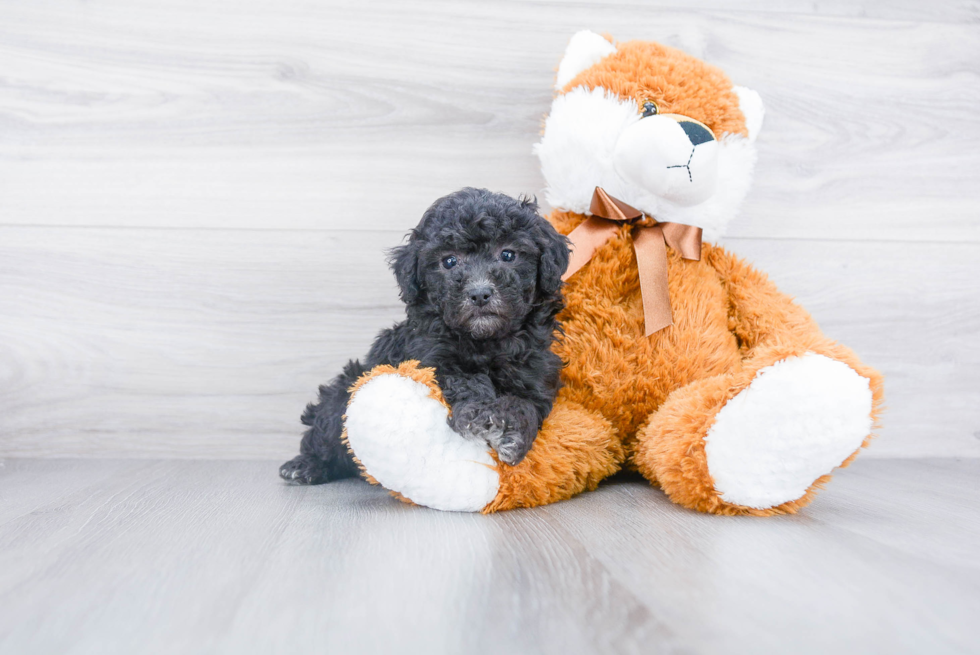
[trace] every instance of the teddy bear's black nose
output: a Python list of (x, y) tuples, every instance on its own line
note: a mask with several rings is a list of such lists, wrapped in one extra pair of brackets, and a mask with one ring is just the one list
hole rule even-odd
[(693, 121), (686, 120), (682, 120), (678, 123), (690, 140), (693, 146), (703, 143), (715, 140), (715, 138), (711, 131), (706, 128), (702, 125)]

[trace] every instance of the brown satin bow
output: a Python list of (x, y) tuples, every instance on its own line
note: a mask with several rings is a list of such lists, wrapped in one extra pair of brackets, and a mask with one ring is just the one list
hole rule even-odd
[[(668, 289), (666, 245), (677, 250), (683, 259), (700, 261), (702, 228), (671, 222), (656, 222), (649, 225), (637, 225), (633, 233), (633, 245), (637, 260), (640, 287), (644, 311), (645, 332), (646, 337), (673, 324)], [(590, 209), (592, 216), (575, 228), (568, 236), (573, 245), (569, 265), (561, 279), (567, 280), (590, 260), (598, 248), (615, 235), (621, 223), (633, 223), (644, 217), (643, 212), (607, 194), (602, 188), (597, 186), (592, 197)]]

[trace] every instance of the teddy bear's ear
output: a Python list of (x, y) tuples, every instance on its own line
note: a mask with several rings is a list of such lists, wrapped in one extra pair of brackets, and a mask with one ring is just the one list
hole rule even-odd
[(739, 106), (746, 120), (746, 127), (749, 133), (749, 140), (754, 141), (761, 129), (764, 117), (765, 110), (761, 98), (757, 92), (751, 89), (739, 86), (735, 86), (733, 89), (739, 99)]
[(610, 54), (616, 51), (615, 46), (603, 37), (591, 31), (584, 30), (575, 34), (570, 40), (558, 69), (555, 88), (560, 89), (566, 85), (577, 75)]

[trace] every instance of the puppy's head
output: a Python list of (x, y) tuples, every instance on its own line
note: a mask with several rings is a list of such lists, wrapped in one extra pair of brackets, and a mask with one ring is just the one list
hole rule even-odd
[(411, 310), (437, 314), (451, 330), (479, 339), (500, 338), (510, 334), (529, 322), (545, 324), (561, 309), (561, 276), (567, 267), (569, 254), (567, 240), (539, 215), (534, 200), (523, 198), (519, 200), (482, 189), (465, 188), (437, 200), (424, 214), (420, 223), (408, 236), (408, 243), (391, 251), (391, 264), (400, 288), (402, 298)]

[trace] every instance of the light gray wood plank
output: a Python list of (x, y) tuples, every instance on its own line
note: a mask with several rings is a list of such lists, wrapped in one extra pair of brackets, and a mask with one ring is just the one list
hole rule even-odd
[[(566, 543), (562, 533), (541, 522), (415, 511), (357, 480), (307, 490), (279, 484), (273, 463), (163, 462), (119, 478), (94, 497), (74, 495), (58, 504), (64, 520), (54, 529), (40, 528), (35, 514), (3, 526), (2, 556), (8, 566), (0, 580), (0, 649), (37, 652), (287, 652), (313, 643), (329, 652), (388, 652), (401, 642), (436, 652), (620, 652), (641, 652), (638, 646), (655, 638), (669, 644), (670, 634), (575, 543)], [(51, 602), (55, 601), (55, 629), (49, 629)], [(592, 630), (589, 621), (601, 621), (604, 630)], [(542, 608), (553, 618), (541, 620)]]
[(256, 1), (245, 3), (9, 3), (0, 9), (0, 56), (6, 64), (0, 98), (5, 137), (0, 144), (0, 223), (13, 224), (346, 229), (353, 225), (402, 230), (437, 196), (463, 185), (485, 186), (510, 193), (535, 192), (544, 186), (530, 151), (550, 101), (552, 72), (571, 32), (588, 26), (620, 37), (655, 39), (683, 48), (725, 68), (737, 82), (759, 89), (769, 107), (754, 190), (732, 232), (734, 236), (977, 241), (980, 159), (977, 4), (859, 3), (701, 3), (687, 7), (641, 3), (376, 3), (358, 6)]
[[(256, 636), (249, 627), (263, 621), (271, 608), (289, 605), (295, 609), (280, 627), (299, 643), (316, 643), (328, 652), (475, 652), (541, 653), (648, 652), (643, 646), (654, 643), (656, 652), (674, 652), (678, 644), (672, 630), (641, 604), (560, 527), (532, 514), (492, 516), (419, 512), (381, 495), (362, 496), (352, 483), (353, 507), (347, 508), (341, 528), (319, 503), (299, 509), (290, 528), (294, 533), (268, 561), (261, 578), (239, 608), (221, 651), (272, 650), (283, 647), (281, 631)], [(304, 540), (291, 538), (312, 528), (324, 538)]]
[[(126, 234), (75, 233), (65, 242), (57, 229), (46, 242), (61, 241), (49, 257), (33, 257), (48, 248), (29, 234), (16, 256), (3, 257), (6, 274), (0, 284), (0, 378), (5, 382), (0, 404), (0, 449), (7, 453), (22, 446), (50, 455), (66, 454), (73, 449), (184, 457), (218, 456), (251, 457), (285, 453), (295, 448), (303, 405), (316, 397), (316, 386), (336, 374), (347, 359), (364, 355), (378, 329), (404, 315), (382, 257), (374, 246), (321, 233), (294, 233), (270, 239), (254, 232)], [(356, 285), (355, 277), (366, 271), (376, 284)], [(58, 434), (71, 431), (70, 446)]]
[[(761, 521), (708, 516), (681, 510), (663, 496), (636, 485), (611, 485), (601, 493), (582, 496), (579, 505), (557, 504), (543, 510), (564, 526), (622, 582), (680, 634), (695, 640), (694, 652), (965, 652), (976, 652), (977, 642), (970, 626), (980, 608), (980, 567), (974, 557), (964, 557), (980, 548), (980, 487), (977, 482), (978, 461), (860, 460), (852, 467), (840, 472), (809, 509), (796, 516)], [(576, 519), (582, 510), (595, 518), (588, 523)]]
[[(404, 315), (381, 250), (399, 242), (399, 233), (0, 228), (0, 454), (26, 456), (124, 456), (287, 458), (297, 448), (301, 409), (348, 358), (363, 356), (376, 332)], [(813, 313), (829, 335), (844, 342), (885, 373), (889, 407), (882, 432), (867, 456), (980, 456), (980, 309), (974, 283), (980, 274), (980, 253), (976, 244), (928, 244), (883, 243), (732, 239), (728, 247), (753, 261)]]
[(57, 480), (56, 484), (40, 485), (33, 479), (37, 469), (31, 460), (15, 459), (0, 459), (0, 525), (23, 516), (42, 506), (57, 506), (56, 501), (85, 491), (104, 483), (107, 479), (123, 471), (143, 467), (147, 465), (123, 460), (94, 460), (82, 461), (71, 459), (52, 460), (50, 466), (45, 465), (44, 472), (48, 479)]
[[(116, 651), (163, 652), (162, 638), (176, 644), (208, 629), (221, 630), (235, 606), (227, 601), (239, 595), (263, 563), (263, 558), (284, 528), (286, 519), (300, 495), (274, 498), (272, 505), (258, 503), (270, 487), (254, 484), (264, 473), (275, 474), (275, 466), (227, 467), (220, 463), (200, 462), (188, 467), (160, 461), (149, 467), (136, 460), (125, 471), (93, 493), (74, 494), (53, 505), (38, 507), (38, 514), (48, 519), (41, 524), (33, 514), (3, 527), (2, 606), (4, 628), (0, 647), (7, 652), (104, 652), (110, 643)], [(47, 476), (48, 484), (58, 485), (58, 476)]]
[[(311, 488), (287, 487), (275, 478), (275, 462), (72, 462), (91, 471), (91, 484), (84, 490), (66, 488), (61, 498), (40, 498), (38, 490), (59, 487), (65, 463), (50, 460), (8, 461), (0, 473), (0, 492), (40, 499), (27, 515), (0, 525), (0, 653), (201, 653), (322, 651), (352, 653), (594, 653), (828, 652), (975, 653), (974, 617), (980, 609), (980, 567), (972, 555), (980, 545), (979, 461), (975, 460), (863, 460), (839, 474), (808, 510), (798, 516), (767, 519), (703, 516), (670, 504), (660, 491), (630, 477), (606, 483), (595, 492), (548, 507), (489, 516), (444, 513), (403, 505), (376, 488), (354, 480)], [(13, 466), (33, 474), (13, 484), (6, 476)]]
[(0, 407), (0, 451), (7, 455), (24, 449), (47, 455), (65, 455), (74, 451), (179, 457), (278, 457), (295, 450), (300, 429), (298, 418), (306, 402), (315, 399), (316, 387), (336, 374), (347, 359), (364, 355), (378, 329), (404, 315), (379, 246), (397, 244), (400, 236), (338, 235), (324, 232), (49, 230), (6, 228), (0, 238)]
[[(978, 510), (980, 503), (980, 476), (973, 474), (964, 476), (955, 472), (962, 465), (967, 472), (973, 470), (970, 464), (928, 459), (891, 460), (885, 466), (874, 463), (858, 465), (853, 474), (850, 469), (840, 473), (832, 484), (835, 493), (833, 506), (827, 511), (829, 503), (822, 499), (814, 505), (816, 518), (875, 542), (885, 549), (923, 560), (938, 559), (958, 569), (976, 573), (980, 568), (976, 555), (980, 530)], [(900, 477), (904, 479), (902, 497), (895, 497), (890, 481)], [(935, 494), (938, 489), (942, 494), (943, 502), (936, 502)]]

